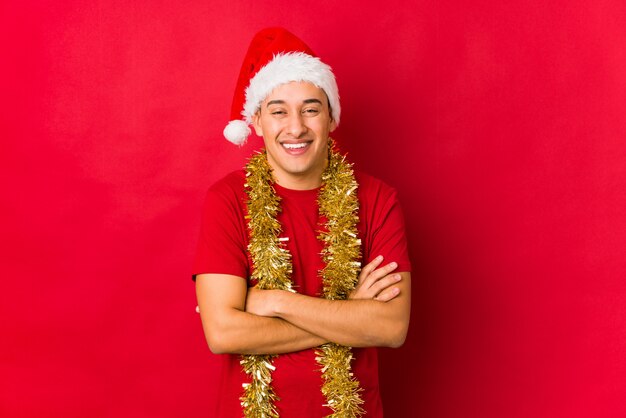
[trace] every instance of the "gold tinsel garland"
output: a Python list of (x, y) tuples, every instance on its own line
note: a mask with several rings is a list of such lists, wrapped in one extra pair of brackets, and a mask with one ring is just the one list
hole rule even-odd
[[(357, 185), (351, 166), (334, 148), (331, 140), (328, 165), (322, 176), (322, 185), (318, 199), (320, 215), (326, 218), (325, 230), (317, 237), (325, 244), (321, 255), (326, 267), (319, 272), (322, 278), (324, 297), (331, 300), (346, 299), (349, 293), (356, 285), (360, 268), (360, 241), (357, 234), (358, 212)], [(291, 256), (279, 238), (281, 227), (275, 216), (280, 212), (280, 199), (276, 194), (272, 185), (274, 181), (265, 151), (254, 156), (246, 167), (247, 173), (246, 188), (250, 242), (248, 246), (253, 265), (252, 279), (256, 279), (259, 289), (278, 289), (294, 291), (290, 278), (292, 271)], [(326, 399), (326, 405), (334, 411), (329, 417), (344, 418), (358, 417), (364, 414), (359, 384), (351, 372), (352, 348), (328, 342), (316, 350), (316, 360), (321, 367), (322, 377), (324, 382), (321, 389)], [(253, 380), (243, 385), (244, 392), (240, 399), (245, 417), (262, 418), (274, 418), (279, 417), (274, 404), (279, 399), (271, 385), (271, 372), (276, 368), (271, 364), (276, 355), (243, 355), (241, 362), (244, 371)]]

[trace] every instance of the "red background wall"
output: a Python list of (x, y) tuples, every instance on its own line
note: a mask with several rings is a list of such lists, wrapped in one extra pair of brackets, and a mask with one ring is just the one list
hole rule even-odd
[(239, 150), (221, 138), (241, 60), (252, 34), (263, 26), (284, 25), (304, 38), (337, 72), (345, 111), (337, 136), (358, 166), (398, 187), (406, 211), (414, 266), (414, 307), (410, 335), (403, 349), (382, 352), (382, 387), (388, 417), (626, 417), (626, 115), (626, 7), (624, 1), (570, 2), (429, 1), (343, 2), (217, 1), (82, 1), (3, 2), (0, 8), (1, 60), (1, 173), (0, 416), (13, 417), (210, 417), (214, 364), (203, 339), (189, 273), (199, 227), (201, 201), (207, 186), (225, 173), (241, 166), (260, 139)]

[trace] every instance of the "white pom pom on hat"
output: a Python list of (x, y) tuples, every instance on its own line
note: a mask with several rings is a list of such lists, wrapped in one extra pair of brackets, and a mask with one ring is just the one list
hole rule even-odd
[(250, 134), (251, 130), (247, 123), (242, 120), (231, 120), (224, 129), (223, 133), (225, 138), (232, 143), (239, 146), (243, 145)]
[(244, 144), (251, 132), (248, 125), (252, 123), (252, 118), (265, 98), (277, 87), (283, 84), (294, 81), (307, 81), (324, 90), (328, 98), (333, 119), (338, 125), (341, 111), (338, 90), (335, 78), (330, 67), (321, 61), (304, 42), (283, 28), (266, 28), (256, 34), (250, 45), (243, 62), (236, 87), (231, 110), (231, 120), (225, 128), (224, 133), (225, 138), (234, 144), (240, 146)]

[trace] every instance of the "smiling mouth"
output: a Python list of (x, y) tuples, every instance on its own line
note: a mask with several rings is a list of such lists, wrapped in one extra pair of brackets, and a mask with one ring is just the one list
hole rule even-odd
[(283, 148), (287, 154), (294, 156), (298, 156), (307, 152), (308, 148), (312, 143), (314, 141), (305, 141), (303, 142), (284, 142), (280, 144)]
[(288, 149), (300, 149), (305, 147), (310, 143), (306, 142), (302, 142), (304, 143), (297, 143), (293, 144), (289, 143), (283, 143), (282, 146)]

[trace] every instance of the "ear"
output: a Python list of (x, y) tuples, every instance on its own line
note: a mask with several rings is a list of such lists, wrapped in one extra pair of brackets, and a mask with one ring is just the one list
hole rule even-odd
[(252, 124), (254, 129), (257, 136), (262, 137), (263, 137), (262, 126), (261, 128), (260, 117), (260, 110), (258, 110), (252, 117)]
[[(326, 95), (327, 99), (328, 108), (328, 112), (330, 119), (329, 132), (332, 132), (337, 128), (337, 124), (333, 117), (332, 108), (330, 105), (330, 100), (329, 100), (327, 95)], [(326, 94), (326, 93), (324, 91), (324, 94)]]
[(337, 127), (337, 124), (334, 119), (331, 118), (329, 132), (333, 132)]

